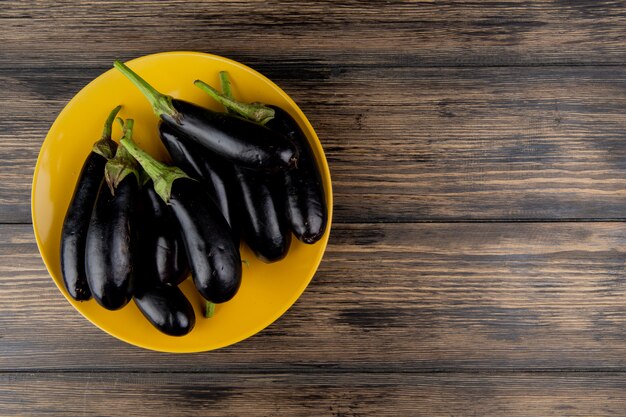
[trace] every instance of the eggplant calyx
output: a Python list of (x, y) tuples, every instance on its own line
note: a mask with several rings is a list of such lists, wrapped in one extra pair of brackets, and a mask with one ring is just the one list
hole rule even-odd
[(123, 106), (119, 105), (113, 109), (108, 116), (105, 122), (101, 138), (93, 145), (92, 151), (102, 156), (108, 160), (114, 157), (117, 145), (112, 139), (112, 125), (115, 118), (122, 107)]
[[(132, 155), (122, 146), (118, 147), (114, 158), (109, 160), (105, 166), (105, 179), (113, 196), (117, 187), (129, 174), (134, 174), (140, 186), (142, 183), (142, 179), (140, 173), (140, 166)], [(132, 138), (133, 121), (132, 119), (127, 119), (124, 125), (124, 138)]]
[(158, 91), (140, 76), (119, 60), (115, 60), (113, 66), (121, 72), (141, 91), (150, 103), (155, 114), (160, 118), (162, 114), (166, 114), (179, 122), (183, 116), (174, 108), (172, 101), (172, 97), (161, 93)]
[(164, 202), (168, 203), (171, 196), (171, 190), (173, 182), (180, 178), (192, 179), (183, 172), (180, 168), (173, 166), (169, 166), (156, 160), (148, 154), (133, 141), (131, 136), (125, 135), (121, 140), (122, 147), (140, 164), (143, 169), (152, 180), (155, 192), (162, 198)]
[[(194, 81), (194, 85), (202, 90), (215, 100), (224, 106), (229, 111), (247, 119), (259, 123), (263, 125), (273, 119), (275, 115), (275, 111), (261, 103), (243, 103), (232, 98), (231, 95), (226, 93), (222, 94), (208, 84), (201, 80)], [(224, 79), (228, 80), (227, 76), (227, 73), (223, 72), (220, 75), (222, 82), (222, 88), (224, 88)], [(228, 91), (230, 94), (230, 82), (228, 81)]]

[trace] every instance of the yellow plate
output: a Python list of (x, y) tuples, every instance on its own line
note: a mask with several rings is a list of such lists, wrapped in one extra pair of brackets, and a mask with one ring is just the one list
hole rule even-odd
[[(32, 217), (38, 247), (48, 270), (61, 292), (82, 315), (104, 331), (128, 343), (153, 350), (171, 352), (193, 352), (213, 350), (235, 343), (256, 334), (276, 320), (297, 300), (312, 278), (320, 262), (328, 240), (332, 215), (332, 197), (330, 173), (322, 147), (311, 125), (296, 104), (274, 83), (255, 71), (237, 62), (218, 56), (194, 52), (168, 52), (143, 57), (130, 61), (129, 65), (157, 89), (166, 94), (217, 110), (223, 110), (203, 92), (192, 84), (195, 79), (201, 79), (214, 86), (219, 86), (218, 71), (225, 70), (230, 73), (235, 97), (246, 102), (258, 101), (283, 107), (298, 121), (314, 150), (323, 179), (329, 211), (329, 220), (325, 236), (314, 245), (305, 245), (294, 238), (287, 257), (278, 263), (266, 264), (257, 260), (247, 247), (242, 246), (242, 258), (249, 262), (249, 266), (244, 265), (241, 289), (232, 301), (216, 306), (214, 318), (206, 319), (202, 316), (202, 300), (189, 278), (180, 286), (195, 307), (196, 325), (190, 334), (182, 337), (167, 336), (152, 327), (132, 302), (119, 311), (106, 311), (94, 301), (77, 302), (69, 297), (64, 287), (60, 270), (60, 237), (63, 220), (83, 163), (95, 140), (99, 138), (104, 121), (113, 107), (122, 103), (121, 117), (135, 119), (134, 137), (140, 146), (159, 159), (166, 160), (168, 155), (158, 139), (157, 120), (143, 95), (117, 70), (111, 69), (88, 84), (69, 102), (53, 124), (41, 148), (34, 175), (32, 191)], [(118, 140), (121, 134), (115, 126), (113, 138)]]

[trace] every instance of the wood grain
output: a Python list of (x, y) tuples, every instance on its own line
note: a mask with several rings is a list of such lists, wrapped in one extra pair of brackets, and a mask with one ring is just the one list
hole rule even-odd
[[(624, 269), (626, 257), (626, 68), (626, 1), (505, 0), (495, 1), (260, 1), (143, 0), (139, 2), (7, 0), (0, 4), (0, 191), (0, 337), (0, 416), (116, 415), (313, 416), (623, 416), (626, 411), (626, 285)], [(48, 129), (70, 97), (109, 67), (114, 58), (127, 59), (167, 50), (196, 50), (226, 56), (250, 65), (278, 83), (304, 110), (322, 140), (332, 171), (335, 196), (335, 224), (325, 259), (307, 291), (283, 317), (259, 334), (232, 347), (202, 354), (174, 355), (144, 351), (110, 337), (86, 321), (59, 294), (38, 256), (30, 222), (30, 187), (37, 154)]]
[[(333, 177), (336, 220), (342, 222), (402, 221), (475, 219), (482, 220), (506, 220), (623, 219), (626, 202), (626, 69), (616, 67), (495, 68), (409, 69), (352, 68), (333, 75), (320, 71), (311, 79), (276, 79), (301, 106), (314, 126), (325, 148)], [(8, 117), (0, 121), (3, 163), (0, 169), (0, 222), (30, 222), (29, 198), (31, 178), (38, 150), (49, 127), (65, 102), (95, 74), (74, 67), (56, 72), (52, 78), (47, 71), (30, 70), (13, 73), (0, 70), (0, 77), (7, 87), (0, 101)]]
[(39, 374), (0, 374), (0, 399), (4, 416), (20, 416), (59, 415), (143, 417), (147, 415), (236, 417), (241, 416), (335, 417), (430, 416), (491, 416), (526, 417), (531, 415), (544, 416), (620, 416), (626, 409), (626, 374), (571, 373), (553, 374), (434, 374), (283, 374), (265, 375), (242, 373), (218, 374), (155, 374), (101, 373), (87, 374), (63, 373)]
[(268, 63), (309, 63), (325, 65), (420, 66), (575, 64), (623, 64), (626, 56), (624, 27), (626, 20), (623, 1), (562, 1), (540, 0), (529, 3), (514, 1), (388, 1), (301, 1), (283, 2), (259, 0), (218, 2), (177, 0), (165, 2), (154, 0), (127, 5), (116, 1), (14, 1), (4, 1), (0, 14), (0, 37), (3, 41), (1, 66), (5, 68), (40, 66), (46, 68), (62, 60), (90, 66), (102, 59), (109, 62), (118, 57), (126, 58), (167, 50), (199, 50), (228, 56), (251, 64)]
[(153, 353), (129, 346), (101, 332), (76, 313), (57, 290), (38, 259), (29, 226), (1, 226), (5, 242), (0, 245), (0, 370), (74, 369), (79, 370), (150, 370), (157, 366), (160, 371), (225, 372), (234, 368), (261, 371), (324, 369), (352, 371), (420, 371), (440, 369), (593, 369), (620, 370), (626, 368), (626, 284), (623, 278), (626, 255), (626, 223), (465, 223), (451, 224), (373, 224), (335, 225), (324, 261), (307, 291), (281, 319), (258, 335), (232, 347), (204, 354), (176, 355)]

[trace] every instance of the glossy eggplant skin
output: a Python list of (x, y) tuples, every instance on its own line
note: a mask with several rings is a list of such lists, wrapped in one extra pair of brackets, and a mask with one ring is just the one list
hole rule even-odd
[(242, 203), (240, 217), (240, 221), (244, 238), (248, 245), (259, 259), (267, 263), (274, 262), (284, 258), (288, 252), (291, 240), (291, 235), (287, 226), (282, 210), (280, 188), (271, 183), (274, 176), (266, 175), (236, 167), (235, 171), (240, 193), (239, 199)]
[(168, 335), (173, 336), (182, 336), (188, 334), (193, 328), (195, 324), (195, 315), (192, 306), (183, 293), (177, 286), (163, 285), (142, 290), (137, 292), (134, 297), (134, 301), (141, 312), (155, 328)]
[(185, 178), (179, 178), (172, 183), (171, 193), (169, 204), (178, 222), (185, 247), (194, 283), (200, 294), (206, 299), (214, 303), (222, 303), (231, 299), (237, 292), (241, 283), (242, 268), (239, 250), (232, 237), (228, 224), (208, 193), (200, 182)]
[(186, 279), (189, 274), (189, 267), (183, 241), (178, 228), (178, 224), (171, 210), (155, 191), (151, 181), (141, 188), (141, 201), (138, 209), (140, 213), (136, 223), (140, 225), (138, 251), (139, 255), (138, 264), (141, 268), (137, 267), (138, 272), (153, 285), (177, 285)]
[(91, 295), (85, 271), (85, 244), (91, 216), (104, 176), (104, 167), (107, 161), (104, 157), (91, 151), (84, 163), (71, 201), (64, 220), (61, 237), (61, 269), (65, 287), (72, 298), (78, 301), (90, 300)]
[(128, 175), (117, 187), (113, 197), (105, 181), (101, 186), (91, 218), (86, 241), (86, 270), (88, 283), (94, 297), (99, 304), (108, 310), (118, 310), (128, 303), (132, 295), (135, 276), (134, 265), (137, 246), (135, 209), (138, 187), (137, 180), (134, 175)]
[(326, 228), (328, 216), (324, 190), (321, 175), (317, 167), (314, 154), (306, 137), (294, 119), (284, 110), (276, 106), (268, 106), (275, 110), (275, 117), (266, 123), (267, 127), (278, 132), (291, 139), (297, 148), (299, 156), (297, 167), (284, 173), (285, 204), (285, 210), (289, 225), (295, 236), (304, 243), (312, 244), (318, 241), (323, 235)]
[(180, 140), (185, 137), (166, 123), (159, 123), (159, 136), (161, 140), (171, 157), (173, 164), (181, 169), (188, 175), (195, 179), (204, 181), (204, 176), (203, 161), (198, 151), (199, 145), (186, 139)]
[(232, 182), (233, 175), (231, 167), (221, 162), (199, 145), (165, 124), (160, 124), (159, 133), (162, 142), (170, 154), (175, 165), (192, 177), (201, 181), (207, 186), (209, 191), (232, 230), (232, 234), (238, 244), (239, 230), (235, 221), (237, 204), (235, 200), (236, 196)]
[(291, 168), (295, 165), (298, 155), (293, 143), (282, 135), (263, 126), (235, 115), (215, 112), (182, 100), (172, 99), (172, 104), (180, 118), (175, 118), (165, 113), (161, 114), (162, 122), (171, 128), (207, 149), (213, 153), (231, 162), (249, 169), (272, 171)]

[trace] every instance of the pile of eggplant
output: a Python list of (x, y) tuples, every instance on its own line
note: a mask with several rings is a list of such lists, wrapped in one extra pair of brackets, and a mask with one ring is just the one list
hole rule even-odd
[[(193, 330), (196, 320), (192, 306), (178, 287), (190, 274), (199, 293), (205, 300), (205, 317), (211, 317), (215, 304), (227, 302), (235, 296), (241, 284), (242, 262), (239, 249), (241, 237), (262, 262), (276, 262), (287, 256), (292, 234), (304, 243), (313, 244), (323, 236), (327, 221), (327, 210), (322, 180), (310, 145), (297, 123), (285, 110), (273, 105), (239, 102), (233, 98), (228, 73), (220, 72), (221, 92), (200, 80), (193, 83), (225, 107), (225, 112), (217, 112), (160, 93), (123, 63), (115, 61), (114, 65), (146, 96), (159, 120), (158, 135), (171, 157), (172, 165), (157, 161), (140, 148), (133, 140), (134, 120), (117, 118), (121, 105), (112, 110), (105, 121), (102, 136), (94, 145), (83, 166), (64, 220), (61, 239), (61, 268), (65, 286), (70, 296), (78, 301), (94, 299), (107, 310), (121, 309), (132, 299), (148, 321), (165, 334), (179, 337)], [(112, 138), (112, 125), (117, 120), (123, 126), (123, 134), (119, 146)]]

